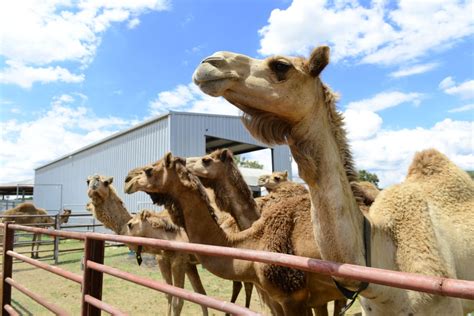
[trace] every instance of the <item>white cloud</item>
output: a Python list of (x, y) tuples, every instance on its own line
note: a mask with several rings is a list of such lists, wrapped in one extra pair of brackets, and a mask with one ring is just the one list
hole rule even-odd
[(474, 104), (468, 104), (463, 106), (451, 109), (447, 112), (453, 113), (462, 112), (471, 111), (469, 110), (474, 110)]
[[(127, 22), (130, 27), (137, 27), (139, 15), (154, 10), (165, 10), (168, 6), (167, 0), (106, 1), (86, 0), (78, 2), (73, 2), (65, 0), (51, 0), (47, 1), (25, 0), (23, 1), (0, 1), (0, 37), (2, 41), (0, 48), (0, 54), (8, 61), (23, 65), (29, 68), (48, 65), (59, 62), (74, 62), (83, 67), (88, 65), (94, 57), (101, 40), (101, 34), (107, 30), (112, 23)], [(12, 83), (24, 81), (19, 79)]]
[(11, 60), (5, 61), (8, 67), (0, 70), (0, 83), (5, 84), (16, 84), (23, 88), (31, 88), (34, 82), (47, 83), (59, 81), (69, 83), (76, 83), (84, 81), (84, 74), (75, 75), (70, 72), (66, 69), (58, 66), (54, 67), (32, 67), (26, 66), (20, 62), (16, 62)]
[(449, 76), (442, 80), (439, 85), (439, 88), (443, 90), (446, 94), (454, 95), (459, 97), (463, 99), (470, 99), (474, 98), (474, 80), (468, 80), (458, 85), (456, 85), (456, 83), (453, 79), (453, 78)]
[[(77, 98), (70, 95), (62, 95), (53, 99), (50, 107), (45, 111), (37, 115), (35, 119), (30, 121), (8, 120), (0, 122), (2, 129), (0, 136), (0, 146), (2, 150), (0, 154), (0, 164), (2, 168), (2, 181), (7, 182), (33, 178), (34, 168), (40, 165), (105, 137), (124, 128), (128, 127), (137, 122), (122, 119), (117, 117), (98, 117), (87, 108), (82, 106), (74, 106), (78, 102), (82, 102), (81, 97)], [(26, 155), (20, 153), (34, 153)]]
[(375, 135), (380, 129), (383, 121), (381, 117), (377, 114), (371, 111), (365, 110), (359, 110), (349, 109), (344, 112), (345, 123), (346, 129), (348, 132), (348, 137), (353, 140), (366, 139), (371, 137)]
[(377, 64), (395, 64), (418, 59), (430, 51), (448, 47), (474, 33), (474, 25), (472, 17), (472, 1), (448, 0), (444, 1), (408, 0), (400, 0), (396, 7), (388, 5), (388, 1), (380, 0), (372, 1), (371, 6), (365, 6), (356, 1), (294, 0), (286, 10), (274, 9), (268, 20), (268, 24), (258, 31), (261, 37), (259, 52), (264, 55), (277, 54), (306, 54), (310, 48), (320, 44), (330, 44), (333, 48), (333, 60), (356, 58), (364, 63)]
[(137, 27), (140, 23), (140, 20), (138, 18), (134, 18), (128, 22), (127, 26), (129, 29), (133, 29)]
[(397, 106), (401, 104), (407, 103), (411, 103), (415, 105), (418, 105), (423, 97), (423, 94), (414, 92), (410, 93), (405, 93), (397, 91), (391, 92), (383, 92), (379, 93), (371, 98), (358, 101), (351, 102), (347, 105), (347, 109), (362, 111), (363, 110), (376, 112), (385, 109)]
[(438, 67), (440, 65), (436, 63), (429, 63), (427, 64), (421, 64), (415, 65), (405, 68), (400, 69), (394, 72), (390, 73), (390, 76), (396, 78), (404, 77), (423, 73), (430, 71)]
[(149, 103), (149, 112), (153, 115), (161, 114), (167, 111), (183, 111), (204, 113), (232, 115), (238, 115), (239, 113), (238, 109), (222, 98), (215, 98), (207, 95), (200, 91), (201, 90), (192, 83), (185, 85), (179, 85), (173, 90), (169, 91), (165, 91), (158, 93), (157, 97)]
[(449, 88), (455, 86), (455, 83), (452, 77), (450, 76), (449, 76), (445, 78), (439, 83), (439, 88), (444, 90)]
[(381, 181), (381, 185), (384, 186), (401, 182), (406, 175), (407, 170), (415, 152), (429, 148), (436, 148), (445, 154), (463, 169), (470, 170), (474, 169), (474, 165), (473, 140), (472, 135), (474, 128), (474, 122), (464, 121), (454, 121), (449, 118), (435, 124), (430, 128), (420, 128), (396, 130), (385, 130), (381, 129), (375, 136), (369, 139), (357, 140), (350, 141), (356, 162), (358, 168), (368, 170), (376, 173)]

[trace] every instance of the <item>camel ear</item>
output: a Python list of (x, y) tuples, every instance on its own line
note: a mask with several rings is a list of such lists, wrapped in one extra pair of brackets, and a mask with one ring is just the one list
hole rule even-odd
[(171, 152), (167, 152), (169, 153), (166, 153), (164, 158), (165, 168), (170, 168), (172, 163), (172, 159), (173, 157)]
[(140, 214), (140, 219), (143, 221), (147, 219), (151, 214), (150, 211), (146, 210), (143, 210)]
[(104, 179), (104, 183), (106, 186), (113, 183), (113, 177), (108, 177)]
[(311, 76), (316, 77), (320, 75), (320, 74), (323, 70), (329, 63), (330, 49), (328, 46), (321, 46), (316, 48), (315, 48), (311, 54), (309, 61), (309, 69)]
[(231, 150), (229, 149), (223, 149), (220, 155), (220, 160), (223, 162), (230, 161), (228, 160), (233, 161), (233, 154)]
[(288, 177), (288, 172), (289, 171), (285, 170), (284, 175), (286, 177)]

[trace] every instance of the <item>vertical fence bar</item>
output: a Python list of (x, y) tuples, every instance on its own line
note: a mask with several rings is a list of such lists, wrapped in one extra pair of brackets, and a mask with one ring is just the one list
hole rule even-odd
[(2, 283), (3, 289), (2, 298), (2, 315), (5, 316), (10, 314), (3, 308), (5, 304), (11, 305), (11, 285), (5, 280), (12, 277), (12, 269), (13, 259), (11, 256), (7, 255), (7, 251), (13, 250), (14, 238), (14, 230), (10, 229), (9, 226), (12, 222), (5, 222), (4, 230), (3, 245), (3, 266)]
[(87, 264), (88, 260), (103, 264), (104, 260), (104, 248), (105, 242), (101, 240), (96, 240), (86, 237), (85, 241), (84, 262), (84, 270), (82, 292), (82, 316), (101, 316), (101, 310), (85, 301), (85, 296), (89, 295), (99, 300), (102, 298), (102, 293), (103, 273), (89, 268)]
[[(59, 238), (56, 236), (54, 236), (54, 247), (53, 252), (54, 260), (55, 264), (58, 264), (59, 260)], [(57, 213), (55, 217), (55, 229), (58, 230), (60, 229), (60, 217), (59, 212)]]

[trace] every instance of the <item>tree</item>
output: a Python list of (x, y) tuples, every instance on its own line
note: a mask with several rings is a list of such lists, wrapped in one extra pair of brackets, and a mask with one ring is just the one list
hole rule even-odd
[(471, 179), (473, 179), (474, 181), (474, 170), (469, 170), (466, 172), (470, 175)]
[(234, 156), (234, 160), (237, 165), (241, 167), (248, 168), (259, 169), (263, 169), (264, 166), (257, 161), (253, 160), (248, 160), (244, 157), (238, 156)]
[(373, 183), (377, 188), (378, 186), (379, 180), (377, 175), (375, 173), (371, 173), (365, 170), (361, 169), (360, 171), (359, 169), (358, 175), (359, 181), (367, 181)]

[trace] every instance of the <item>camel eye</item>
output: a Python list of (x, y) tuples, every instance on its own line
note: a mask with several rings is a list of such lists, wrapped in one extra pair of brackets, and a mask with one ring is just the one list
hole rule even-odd
[(151, 177), (152, 175), (152, 168), (148, 168), (144, 170), (145, 173), (147, 177)]
[(87, 185), (89, 186), (90, 182), (90, 180), (86, 180)]
[(292, 66), (292, 65), (286, 62), (277, 60), (278, 61), (275, 61), (271, 62), (269, 66), (276, 75), (279, 81), (281, 81), (285, 79), (285, 76)]

